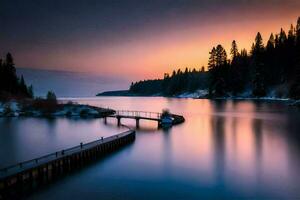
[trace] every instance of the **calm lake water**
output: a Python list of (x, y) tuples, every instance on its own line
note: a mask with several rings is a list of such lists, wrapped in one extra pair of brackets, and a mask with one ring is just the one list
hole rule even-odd
[[(70, 176), (65, 177), (32, 195), (29, 199), (201, 199), (238, 199), (243, 198), (250, 199), (285, 199), (300, 198), (300, 111), (281, 102), (221, 101), (182, 99), (126, 97), (102, 97), (104, 98), (76, 99), (72, 100), (82, 103), (119, 109), (154, 111), (160, 111), (164, 108), (169, 108), (172, 112), (183, 115), (186, 119), (185, 123), (166, 131), (156, 129), (157, 123), (141, 121), (141, 128), (137, 133), (136, 142)], [(117, 128), (115, 119), (110, 119), (108, 125), (104, 125), (101, 120), (80, 120), (58, 119), (52, 120), (24, 118), (25, 119), (0, 119), (0, 164), (3, 165), (45, 154), (95, 139), (122, 131)], [(134, 126), (135, 121), (123, 119), (123, 123)]]

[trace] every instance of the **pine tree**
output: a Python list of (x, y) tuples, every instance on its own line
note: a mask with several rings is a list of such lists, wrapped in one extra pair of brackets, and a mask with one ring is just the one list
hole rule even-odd
[(278, 71), (278, 67), (276, 65), (276, 60), (274, 60), (278, 58), (274, 58), (275, 50), (275, 39), (273, 33), (272, 33), (269, 38), (266, 48), (265, 56), (264, 61), (265, 59), (265, 68), (266, 74), (268, 74), (269, 75), (265, 77), (266, 79), (266, 84), (270, 85), (274, 85), (275, 82), (279, 80), (280, 73), (279, 75)]
[(205, 72), (205, 68), (206, 67), (202, 66), (200, 72), (203, 72), (201, 73)]
[(28, 92), (28, 97), (30, 98), (34, 98), (34, 94), (33, 87), (34, 86), (30, 85), (27, 90)]
[(255, 39), (255, 44), (253, 44), (252, 49), (252, 53), (253, 55), (256, 54), (262, 53), (264, 50), (263, 40), (261, 35), (260, 32), (258, 32)]
[(13, 57), (10, 53), (7, 53), (5, 60), (0, 59), (0, 97), (1, 99), (5, 99), (8, 97), (30, 97), (28, 92), (28, 88), (27, 87), (23, 75), (19, 81), (19, 79), (17, 75)]
[(50, 101), (56, 102), (57, 100), (55, 93), (52, 91), (48, 91), (46, 97), (47, 100)]
[[(253, 92), (252, 92), (254, 96), (258, 97), (262, 97), (266, 95), (266, 89), (264, 83), (264, 78), (262, 74), (259, 70), (256, 70), (254, 75), (253, 86)], [(258, 68), (264, 67), (263, 66), (263, 65), (259, 65)]]
[(17, 92), (18, 80), (16, 73), (16, 71), (12, 55), (9, 53), (7, 53), (5, 62), (4, 71), (6, 75), (6, 77), (4, 79), (7, 85), (6, 91), (10, 93), (15, 94)]
[(227, 54), (225, 50), (222, 45), (218, 44), (217, 47), (214, 47), (210, 54), (211, 54), (209, 61), (210, 80), (209, 89), (209, 93), (212, 97), (212, 95), (217, 96), (221, 96), (225, 94), (226, 80), (228, 67), (227, 64)]
[(20, 89), (20, 93), (26, 96), (29, 96), (27, 89), (27, 88), (23, 75), (21, 77), (20, 83), (20, 87), (19, 85)]
[(287, 36), (284, 30), (283, 31), (282, 27), (279, 35), (279, 41), (282, 46), (286, 41), (287, 39)]
[(219, 67), (226, 64), (227, 62), (227, 54), (225, 50), (222, 45), (218, 45), (216, 48), (216, 55), (215, 53), (216, 61), (216, 66)]
[(7, 53), (6, 58), (6, 64), (7, 66), (14, 67), (14, 63), (12, 55), (9, 53)]
[(275, 39), (275, 48), (278, 48), (280, 45), (279, 37), (278, 34), (276, 34)]
[(230, 51), (231, 55), (232, 61), (233, 63), (235, 59), (238, 55), (239, 54), (237, 45), (235, 40), (233, 40), (231, 48), (231, 53)]
[(261, 97), (265, 95), (266, 94), (265, 81), (265, 67), (264, 60), (263, 56), (264, 50), (263, 40), (261, 34), (258, 32), (256, 37), (255, 40), (254, 48), (252, 50), (253, 61), (254, 69), (253, 86), (253, 90), (252, 92), (254, 96)]
[(300, 46), (300, 16), (297, 21), (296, 30), (296, 36), (297, 46)]
[(173, 70), (172, 75), (172, 77), (175, 77), (176, 76), (176, 72), (177, 71)]
[(267, 48), (266, 46), (267, 50), (273, 50), (275, 47), (275, 39), (273, 33), (271, 33), (270, 37), (267, 43)]
[(299, 50), (298, 55), (294, 68), (294, 81), (293, 79), (292, 84), (289, 91), (289, 96), (292, 98), (296, 99), (300, 99), (300, 52)]
[(212, 50), (210, 51), (212, 52), (209, 52), (210, 55), (208, 63), (208, 69), (211, 70), (216, 67), (216, 49), (214, 46)]
[(248, 53), (246, 49), (242, 49), (240, 53), (239, 60), (239, 62), (241, 74), (242, 79), (241, 80), (241, 88), (243, 89), (247, 87), (251, 81), (251, 75), (250, 64), (249, 60), (250, 61)]
[[(241, 64), (243, 63), (240, 61), (242, 60), (241, 56), (239, 53), (235, 39), (232, 43), (231, 50), (231, 54), (232, 60), (230, 68), (228, 74), (227, 80), (228, 90), (234, 94), (232, 95), (235, 95), (240, 92), (241, 92), (245, 85), (242, 80), (246, 77), (243, 77), (243, 71), (246, 66)], [(241, 53), (246, 53), (242, 51)]]
[(300, 99), (300, 16), (297, 21), (296, 30), (296, 37), (295, 56), (295, 63), (293, 69), (293, 78), (291, 86), (289, 92), (289, 94), (291, 98)]
[(242, 58), (243, 57), (248, 57), (248, 53), (246, 49), (242, 49), (240, 54)]
[(288, 33), (288, 39), (289, 43), (294, 43), (295, 41), (295, 35), (296, 37), (295, 33), (295, 29), (293, 25), (294, 24), (291, 24), (290, 29)]

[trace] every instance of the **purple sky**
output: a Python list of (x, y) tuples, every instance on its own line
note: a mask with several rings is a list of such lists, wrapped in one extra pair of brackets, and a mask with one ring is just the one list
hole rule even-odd
[(228, 49), (232, 39), (237, 39), (239, 47), (249, 48), (257, 32), (262, 31), (265, 41), (271, 32), (278, 32), (282, 26), (287, 29), (298, 18), (300, 7), (299, 0), (165, 0), (103, 0), (93, 1), (87, 0), (83, 1), (73, 0), (45, 0), (41, 1), (31, 0), (0, 0), (0, 52), (2, 56), (9, 50), (14, 56), (18, 67), (91, 72), (95, 74), (113, 76), (125, 76), (135, 80), (162, 76), (163, 72), (170, 72), (173, 68), (198, 67), (207, 65), (208, 53), (212, 46), (221, 43)]

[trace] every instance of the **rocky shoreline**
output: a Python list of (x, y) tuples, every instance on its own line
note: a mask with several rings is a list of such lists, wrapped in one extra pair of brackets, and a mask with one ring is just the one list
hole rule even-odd
[(107, 116), (115, 113), (115, 111), (111, 109), (96, 107), (88, 105), (84, 105), (71, 102), (65, 103), (60, 102), (56, 103), (50, 102), (46, 100), (33, 100), (19, 101), (14, 100), (6, 102), (0, 102), (0, 117), (20, 117), (24, 116), (29, 117), (68, 117), (91, 118), (99, 118)]

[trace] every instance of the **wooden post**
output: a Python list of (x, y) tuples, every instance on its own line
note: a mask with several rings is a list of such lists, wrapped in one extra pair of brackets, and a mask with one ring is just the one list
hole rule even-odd
[(119, 127), (121, 124), (121, 118), (119, 117), (117, 117), (117, 122)]
[(138, 118), (136, 118), (136, 128), (138, 129), (140, 127), (139, 122), (140, 119)]
[(157, 128), (160, 129), (161, 127), (161, 123), (162, 122), (158, 121), (158, 125)]

